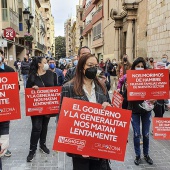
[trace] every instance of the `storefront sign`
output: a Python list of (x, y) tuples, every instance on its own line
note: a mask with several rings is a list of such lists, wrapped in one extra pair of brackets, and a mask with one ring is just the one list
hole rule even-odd
[(153, 135), (154, 139), (166, 140), (170, 140), (170, 118), (153, 118)]
[(127, 110), (120, 109), (115, 107), (107, 107), (104, 111), (101, 105), (99, 104), (68, 98), (64, 98), (62, 104), (56, 135), (53, 148), (54, 150), (77, 154), (82, 155), (86, 155), (99, 158), (111, 159), (113, 160), (124, 161), (125, 153), (126, 148), (130, 122), (131, 116), (131, 111)]
[(16, 37), (16, 33), (14, 29), (10, 27), (9, 27), (5, 29), (4, 30), (4, 38), (11, 40), (15, 38)]
[(25, 94), (26, 112), (26, 116), (42, 115), (51, 114), (56, 114), (59, 112), (60, 96), (61, 91), (61, 87), (43, 87), (36, 90), (29, 88), (25, 89)]
[(114, 90), (112, 100), (112, 104), (113, 106), (118, 108), (122, 108), (123, 98), (121, 94), (119, 92), (115, 91)]
[(0, 73), (0, 122), (12, 120), (16, 119), (20, 119), (21, 117), (20, 108), (19, 91), (18, 78), (18, 74), (14, 72), (13, 73), (9, 73), (5, 72), (7, 73)]
[(169, 70), (167, 69), (156, 69), (152, 70), (128, 70), (127, 73), (127, 92), (128, 100), (131, 101), (139, 100), (158, 99), (168, 99), (169, 97)]

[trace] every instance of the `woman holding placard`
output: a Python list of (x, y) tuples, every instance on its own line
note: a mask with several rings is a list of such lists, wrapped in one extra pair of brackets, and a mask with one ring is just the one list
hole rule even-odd
[[(87, 54), (80, 58), (76, 69), (76, 73), (74, 78), (63, 86), (61, 96), (61, 102), (62, 102), (63, 97), (67, 97), (76, 99), (81, 100), (90, 101), (88, 102), (98, 103), (102, 104), (103, 109), (104, 109), (108, 106), (112, 106), (109, 104), (111, 103), (105, 84), (100, 82), (96, 76), (97, 74), (98, 63), (97, 59), (94, 55), (88, 54)], [(106, 170), (111, 170), (111, 169), (109, 165), (108, 160), (96, 158), (92, 158), (87, 155), (85, 155), (67, 154), (72, 157), (73, 167), (74, 170), (103, 170), (108, 169)]]
[[(136, 157), (134, 161), (135, 164), (138, 165), (141, 163), (141, 159), (140, 140), (140, 135), (141, 137), (140, 130), (140, 124), (142, 121), (142, 127), (143, 145), (143, 150), (144, 158), (147, 163), (151, 165), (153, 164), (153, 160), (150, 158), (149, 153), (149, 134), (151, 119), (151, 110), (153, 110), (154, 105), (152, 104), (156, 101), (152, 100), (148, 100), (144, 101), (129, 101), (128, 104), (128, 109), (131, 110), (132, 110), (132, 117), (131, 121), (133, 129), (134, 135), (134, 147), (136, 155)], [(134, 61), (132, 65), (131, 70), (142, 70), (147, 69), (145, 60), (141, 57), (139, 57)]]
[[(32, 62), (30, 67), (30, 71), (27, 83), (27, 88), (32, 88), (37, 90), (40, 87), (50, 87), (58, 85), (54, 82), (56, 82), (54, 79), (54, 74), (51, 70), (47, 70), (49, 69), (49, 66), (46, 59), (43, 57), (35, 57)], [(33, 159), (37, 148), (38, 140), (40, 145), (40, 150), (44, 153), (49, 154), (50, 152), (46, 145), (46, 139), (48, 127), (49, 119), (50, 121), (50, 116), (43, 115), (40, 115), (36, 116), (31, 116), (32, 125), (32, 129), (30, 141), (30, 149), (29, 154), (27, 157), (27, 162), (31, 162)]]

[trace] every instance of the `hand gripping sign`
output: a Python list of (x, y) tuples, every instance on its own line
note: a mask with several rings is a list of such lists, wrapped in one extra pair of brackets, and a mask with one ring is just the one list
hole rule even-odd
[(108, 107), (103, 111), (101, 104), (92, 103), (85, 101), (77, 100), (64, 97), (60, 113), (60, 118), (59, 120), (53, 147), (54, 150), (60, 151), (82, 155), (88, 155), (93, 157), (109, 159), (124, 161), (126, 147), (130, 121), (131, 117), (131, 111), (127, 110), (120, 109), (115, 107)]
[(170, 140), (170, 118), (153, 118), (153, 135), (154, 139), (165, 140)]
[(42, 87), (37, 90), (30, 88), (25, 89), (25, 93), (26, 109), (26, 116), (42, 115), (51, 114), (57, 114), (59, 111), (60, 95), (61, 91), (61, 87)]
[(155, 69), (153, 70), (128, 70), (127, 73), (127, 92), (128, 100), (131, 101), (139, 100), (158, 99), (168, 99), (169, 97), (169, 70), (167, 69), (158, 69), (160, 70)]
[(21, 118), (20, 107), (19, 92), (18, 77), (17, 73), (13, 72), (14, 73), (0, 73), (0, 122), (12, 120), (16, 119), (20, 119)]
[(113, 93), (112, 101), (112, 105), (115, 107), (120, 108), (122, 108), (123, 98), (121, 94), (115, 90)]

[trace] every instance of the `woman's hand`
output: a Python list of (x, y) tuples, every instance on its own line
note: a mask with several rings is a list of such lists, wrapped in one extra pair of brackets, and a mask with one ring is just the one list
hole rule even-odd
[(39, 88), (39, 87), (35, 85), (35, 86), (32, 87), (33, 89), (38, 90)]
[(155, 99), (151, 99), (148, 101), (152, 104), (153, 104), (157, 101)]
[(82, 157), (86, 158), (90, 157), (87, 155), (82, 155)]
[(104, 109), (108, 106), (111, 106), (108, 102), (104, 102), (102, 105), (102, 109)]

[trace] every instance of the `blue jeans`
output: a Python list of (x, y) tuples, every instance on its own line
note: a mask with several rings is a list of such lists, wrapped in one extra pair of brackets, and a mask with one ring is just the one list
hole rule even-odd
[(27, 75), (22, 75), (23, 78), (24, 88), (26, 88), (27, 78), (28, 80), (28, 75), (26, 74)]
[(140, 156), (141, 155), (140, 144), (140, 135), (141, 137), (140, 130), (140, 118), (142, 123), (142, 128), (143, 144), (143, 153), (144, 155), (148, 155), (149, 151), (149, 134), (151, 119), (151, 112), (147, 113), (139, 114), (132, 114), (132, 118), (131, 121), (133, 129), (134, 135), (134, 147), (136, 155), (136, 156)]

